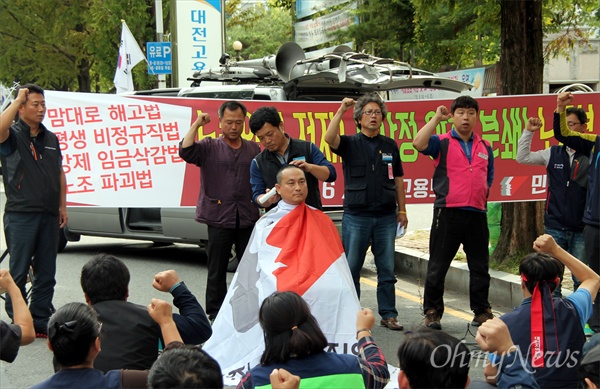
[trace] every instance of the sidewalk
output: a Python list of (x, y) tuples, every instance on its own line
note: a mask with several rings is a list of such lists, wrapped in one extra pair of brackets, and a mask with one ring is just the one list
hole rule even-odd
[[(429, 232), (425, 230), (412, 231), (414, 232), (404, 238), (396, 240), (395, 266), (396, 272), (399, 276), (413, 278), (419, 285), (423, 286), (426, 277), (428, 260), (429, 260), (428, 247)], [(520, 305), (523, 299), (520, 284), (520, 276), (490, 269), (491, 279), (489, 293), (489, 299), (491, 306), (498, 305), (511, 308)], [(467, 262), (453, 261), (446, 277), (445, 287), (469, 296), (469, 274)]]

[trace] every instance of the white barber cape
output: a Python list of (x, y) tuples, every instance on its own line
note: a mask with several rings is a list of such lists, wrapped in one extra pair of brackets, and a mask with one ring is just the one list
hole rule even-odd
[(356, 316), (360, 306), (338, 232), (330, 218), (322, 212), (303, 203), (296, 206), (280, 201), (277, 207), (266, 214), (256, 223), (249, 243), (244, 253), (213, 326), (213, 335), (202, 348), (219, 362), (222, 370), (225, 385), (235, 386), (249, 369), (257, 365), (264, 350), (263, 332), (258, 321), (258, 312), (263, 300), (275, 291), (296, 291), (308, 303), (329, 343), (328, 351), (348, 354), (357, 352), (356, 329)]

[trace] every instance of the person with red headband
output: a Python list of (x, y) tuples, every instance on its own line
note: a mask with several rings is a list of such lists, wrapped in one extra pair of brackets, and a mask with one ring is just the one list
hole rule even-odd
[[(600, 276), (586, 265), (560, 247), (551, 236), (546, 234), (537, 238), (533, 245), (535, 252), (524, 257), (520, 262), (521, 286), (525, 299), (521, 305), (500, 318), (508, 326), (511, 336), (523, 359), (528, 361), (537, 382), (541, 388), (578, 388), (577, 368), (582, 355), (582, 349), (585, 342), (584, 327), (592, 312), (592, 302), (595, 298), (600, 287)], [(553, 297), (552, 293), (559, 283), (565, 266), (569, 269), (574, 276), (581, 281), (579, 289), (566, 298)], [(486, 366), (484, 371), (487, 382), (494, 383), (497, 378), (497, 360), (491, 356), (492, 364)]]

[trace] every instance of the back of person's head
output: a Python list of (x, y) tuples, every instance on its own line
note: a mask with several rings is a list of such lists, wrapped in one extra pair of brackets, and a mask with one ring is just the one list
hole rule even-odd
[(264, 332), (265, 350), (261, 358), (261, 364), (280, 363), (287, 361), (292, 355), (300, 358), (312, 354), (322, 352), (327, 345), (327, 340), (314, 317), (310, 312), (308, 304), (295, 292), (288, 291), (286, 292), (275, 292), (264, 300), (259, 311), (259, 320)]
[(81, 276), (81, 285), (83, 290), (92, 305), (100, 302), (114, 300), (119, 300), (126, 301), (128, 294), (128, 286), (130, 279), (130, 274), (128, 269), (122, 261), (112, 255), (104, 254), (99, 254), (85, 264), (82, 269)]
[(281, 123), (281, 118), (278, 111), (275, 107), (271, 106), (272, 107), (261, 107), (256, 110), (251, 116), (249, 122), (250, 129), (253, 134), (255, 134), (267, 123), (268, 123), (275, 127), (279, 127)]
[(48, 321), (48, 340), (52, 348), (56, 361), (63, 367), (69, 367), (79, 365), (86, 362), (92, 345), (93, 345), (100, 333), (100, 324), (96, 312), (89, 306), (83, 303), (68, 303), (57, 310)]
[(451, 109), (450, 109), (452, 114), (454, 113), (456, 109), (463, 108), (469, 109), (474, 108), (478, 113), (479, 109), (479, 104), (473, 97), (465, 95), (464, 96), (460, 96), (454, 100), (452, 104), (451, 105)]
[(29, 90), (29, 93), (33, 93), (42, 94), (40, 95), (44, 96), (44, 89), (39, 86), (35, 84), (24, 84), (26, 85), (21, 85), (21, 86), (17, 88), (17, 94), (20, 89), (25, 89), (25, 88)]
[(178, 342), (175, 342), (168, 345), (160, 356), (151, 367), (148, 377), (148, 387), (152, 389), (185, 388), (224, 388), (220, 365), (214, 359), (199, 347), (194, 345), (184, 345)]
[(583, 388), (589, 388), (593, 387), (591, 384), (595, 385), (596, 387), (600, 387), (600, 344), (598, 344), (585, 353), (581, 361), (578, 370), (580, 381)]
[(463, 342), (452, 336), (442, 331), (427, 329), (419, 329), (418, 331), (407, 333), (404, 341), (398, 349), (399, 367), (408, 380), (411, 388), (465, 388), (468, 382), (469, 365), (470, 361), (470, 352)]
[(382, 113), (382, 117), (385, 119), (387, 115), (387, 107), (385, 103), (379, 94), (375, 92), (371, 92), (365, 94), (359, 98), (354, 106), (353, 115), (353, 119), (360, 130), (361, 126), (360, 123), (364, 108), (367, 104), (372, 103), (377, 103)]
[(581, 124), (582, 125), (586, 124), (588, 120), (586, 112), (581, 108), (580, 108), (571, 107), (566, 109), (566, 115), (568, 116), (572, 114), (575, 114)]
[(232, 111), (236, 111), (239, 109), (241, 109), (245, 118), (247, 112), (247, 108), (241, 103), (237, 101), (233, 100), (230, 101), (225, 102), (219, 107), (218, 112), (218, 116), (221, 120), (223, 118), (225, 110)]
[(522, 277), (524, 283), (527, 290), (532, 294), (538, 282), (545, 282), (552, 292), (557, 286), (558, 282), (564, 271), (564, 265), (558, 260), (551, 255), (546, 253), (540, 253), (536, 252), (523, 257), (520, 262), (519, 271)]

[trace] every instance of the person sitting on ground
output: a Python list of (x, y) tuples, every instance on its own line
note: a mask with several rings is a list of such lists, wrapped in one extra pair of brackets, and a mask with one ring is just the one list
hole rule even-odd
[[(475, 385), (470, 381), (469, 372), (471, 354), (464, 342), (442, 331), (424, 327), (414, 332), (408, 332), (398, 351), (400, 371), (398, 378), (398, 385), (399, 389), (420, 388), (455, 388), (480, 387), (479, 382)], [(478, 329), (476, 340), (483, 351), (496, 352), (503, 357), (502, 370), (504, 379), (498, 382), (498, 387), (502, 389), (511, 388), (539, 388), (535, 380), (515, 356), (516, 353), (508, 354), (514, 346), (506, 325), (496, 318), (484, 322)], [(488, 388), (488, 384), (482, 383)]]
[[(122, 261), (112, 255), (100, 254), (84, 265), (81, 274), (81, 283), (86, 302), (97, 311), (102, 322), (106, 336), (102, 349), (95, 362), (95, 367), (105, 372), (115, 369), (149, 369), (157, 358), (161, 333), (158, 325), (153, 321), (145, 307), (127, 301), (130, 276), (129, 270)], [(174, 314), (173, 318), (184, 342), (191, 344), (201, 344), (213, 334), (210, 323), (198, 301), (179, 278), (174, 269), (155, 274), (153, 285), (158, 290), (171, 293), (174, 299), (173, 304), (179, 309), (180, 314)]]
[(237, 388), (252, 388), (270, 385), (270, 376), (274, 369), (283, 368), (292, 374), (300, 377), (300, 387), (339, 388), (383, 388), (389, 382), (389, 373), (385, 357), (371, 336), (371, 330), (374, 324), (374, 316), (371, 310), (366, 308), (358, 312), (356, 321), (359, 356), (326, 352), (324, 350), (328, 343), (308, 305), (296, 292), (274, 292), (262, 302), (259, 313), (259, 321), (264, 333), (265, 349), (262, 355), (260, 365), (254, 367), (243, 377)]
[(509, 388), (527, 388), (538, 389), (539, 387), (532, 373), (531, 366), (526, 359), (520, 357), (518, 350), (513, 341), (507, 326), (500, 318), (494, 318), (485, 322), (479, 327), (475, 339), (482, 351), (490, 352), (494, 353), (501, 358), (500, 366), (501, 372), (497, 385), (500, 389)]
[(13, 362), (17, 356), (20, 346), (32, 343), (35, 339), (35, 333), (33, 321), (31, 314), (23, 297), (20, 290), (14, 281), (9, 271), (4, 269), (0, 271), (0, 289), (5, 290), (12, 299), (14, 320), (13, 325), (0, 320), (0, 360), (8, 362)]
[(600, 387), (600, 344), (597, 344), (586, 353), (581, 360), (578, 371), (582, 388), (593, 389)]
[(35, 389), (56, 388), (104, 388), (143, 387), (147, 375), (144, 371), (118, 370), (112, 370), (105, 373), (93, 368), (94, 361), (101, 349), (101, 342), (100, 338), (102, 323), (98, 321), (98, 317), (95, 311), (87, 305), (82, 303), (68, 303), (57, 310), (48, 322), (48, 348), (53, 352), (54, 357), (61, 367), (59, 371), (44, 381), (31, 387)]
[[(531, 360), (531, 365), (535, 370), (535, 379), (542, 388), (578, 388), (577, 365), (581, 357), (583, 346), (585, 342), (584, 327), (592, 311), (592, 302), (596, 295), (600, 286), (600, 277), (594, 271), (560, 247), (551, 236), (546, 234), (537, 238), (533, 245), (535, 252), (526, 256), (521, 260), (519, 268), (521, 276), (521, 286), (525, 301), (513, 311), (500, 317), (508, 327), (515, 344), (523, 356)], [(564, 299), (552, 297), (552, 293), (560, 281), (565, 265), (581, 283), (577, 291)], [(498, 369), (492, 364), (488, 364), (484, 371), (488, 382), (495, 383)], [(491, 357), (492, 363), (497, 359)]]
[(221, 373), (221, 368), (217, 362), (197, 345), (185, 345), (180, 342), (174, 342), (168, 345), (149, 371), (148, 380), (148, 387), (152, 389), (193, 388), (223, 388), (223, 379)]
[(466, 388), (469, 383), (469, 372), (470, 352), (464, 344), (454, 337), (444, 332), (424, 327), (414, 332), (407, 332), (405, 339), (400, 345), (397, 353), (399, 361), (400, 371), (398, 377), (398, 384), (400, 389), (415, 388)]

